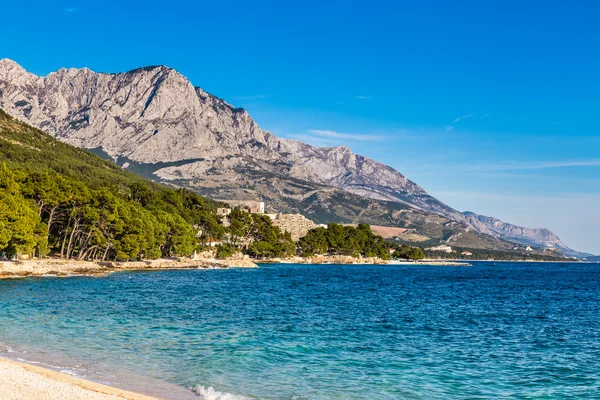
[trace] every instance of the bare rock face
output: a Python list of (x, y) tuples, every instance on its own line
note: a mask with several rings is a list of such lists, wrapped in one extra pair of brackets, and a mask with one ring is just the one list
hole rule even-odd
[(439, 214), (465, 225), (467, 229), (504, 238), (531, 237), (549, 244), (554, 241), (526, 231), (519, 232), (513, 229), (493, 229), (486, 223), (454, 210), (426, 193), (423, 189), (392, 168), (371, 159), (355, 154), (347, 147), (319, 148), (297, 141), (279, 138), (259, 127), (245, 110), (237, 108), (191, 84), (183, 75), (165, 66), (146, 67), (123, 73), (97, 73), (87, 69), (61, 69), (44, 77), (29, 73), (11, 59), (1, 59), (0, 64), (0, 107), (13, 116), (39, 128), (67, 143), (89, 149), (98, 149), (126, 166), (137, 164), (150, 168), (154, 178), (204, 190), (204, 194), (222, 198), (223, 193), (240, 191), (285, 204), (300, 204), (318, 191), (333, 188), (349, 192), (364, 198), (404, 204), (415, 210)]

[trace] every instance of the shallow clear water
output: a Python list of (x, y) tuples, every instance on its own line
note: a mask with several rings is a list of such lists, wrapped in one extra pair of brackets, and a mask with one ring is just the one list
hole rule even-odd
[(134, 375), (163, 380), (197, 390), (205, 398), (238, 398), (224, 392), (252, 398), (277, 399), (514, 398), (600, 398), (600, 264), (502, 263), (475, 263), (473, 267), (334, 265), (266, 265), (258, 269), (202, 270), (120, 273), (108, 277), (38, 278), (0, 281), (0, 343), (20, 357), (50, 360), (75, 374), (111, 383), (125, 381), (135, 389)]

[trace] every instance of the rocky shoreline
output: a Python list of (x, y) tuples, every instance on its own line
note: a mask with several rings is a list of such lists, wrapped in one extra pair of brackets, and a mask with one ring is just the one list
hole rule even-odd
[(299, 256), (287, 258), (271, 258), (256, 262), (261, 263), (279, 263), (302, 264), (353, 264), (402, 265), (429, 265), (462, 266), (470, 266), (471, 264), (464, 262), (450, 261), (428, 260), (422, 260), (415, 262), (406, 260), (400, 261), (385, 260), (374, 257), (356, 257), (340, 255), (319, 255), (311, 257), (299, 257)]
[(254, 260), (244, 257), (226, 258), (228, 259), (203, 258), (195, 259), (185, 258), (163, 259), (125, 262), (105, 261), (84, 261), (57, 259), (20, 260), (12, 261), (0, 261), (0, 279), (9, 278), (20, 278), (34, 276), (56, 276), (60, 277), (75, 276), (105, 276), (111, 273), (122, 271), (147, 270), (192, 269), (254, 268), (258, 268), (257, 263), (306, 264), (347, 264), (404, 265), (471, 266), (466, 262), (421, 260), (417, 262), (405, 261), (390, 261), (372, 257), (357, 257), (337, 255), (332, 256), (320, 255), (319, 256), (307, 257), (273, 258), (261, 260)]
[(132, 270), (157, 270), (180, 269), (213, 269), (234, 267), (239, 268), (258, 268), (254, 262), (246, 258), (217, 259), (211, 258), (193, 259), (177, 258), (127, 262), (99, 261), (95, 262), (57, 259), (22, 260), (0, 262), (0, 278), (19, 278), (33, 276), (57, 276), (61, 277), (82, 275), (93, 276), (104, 276), (114, 272)]

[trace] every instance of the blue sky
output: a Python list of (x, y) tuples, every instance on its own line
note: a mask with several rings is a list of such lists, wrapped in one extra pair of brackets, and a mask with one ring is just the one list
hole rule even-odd
[(96, 71), (117, 72), (147, 65), (165, 64), (182, 72), (195, 84), (239, 107), (245, 107), (262, 127), (278, 135), (325, 146), (347, 144), (355, 151), (389, 164), (454, 208), (490, 215), (524, 226), (549, 228), (575, 249), (600, 254), (600, 23), (600, 3), (592, 1), (410, 1), (225, 1), (45, 1), (3, 4), (5, 41), (0, 42), (0, 56), (14, 59), (30, 71), (42, 75), (62, 67), (88, 67)]

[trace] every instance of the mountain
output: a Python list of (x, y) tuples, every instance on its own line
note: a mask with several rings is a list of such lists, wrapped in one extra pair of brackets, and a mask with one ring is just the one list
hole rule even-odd
[(471, 212), (462, 213), (468, 218), (470, 225), (475, 227), (480, 232), (488, 234), (495, 237), (504, 239), (528, 246), (552, 249), (557, 249), (569, 257), (584, 258), (591, 256), (591, 254), (574, 251), (564, 244), (559, 237), (549, 230), (544, 228), (540, 229), (535, 229), (523, 227), (503, 222), (497, 218), (479, 215)]
[(61, 69), (44, 77), (29, 73), (12, 60), (4, 59), (0, 61), (0, 107), (13, 116), (44, 130), (61, 141), (91, 150), (132, 171), (159, 181), (187, 187), (214, 198), (263, 198), (272, 210), (302, 213), (318, 221), (361, 222), (408, 227), (423, 241), (438, 241), (487, 248), (511, 246), (504, 234), (494, 232), (429, 195), (426, 191), (394, 169), (369, 158), (355, 154), (347, 146), (319, 148), (298, 141), (280, 138), (260, 128), (244, 109), (237, 108), (191, 84), (183, 75), (165, 66), (146, 67), (123, 73), (97, 73), (87, 69)]

